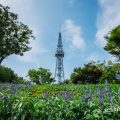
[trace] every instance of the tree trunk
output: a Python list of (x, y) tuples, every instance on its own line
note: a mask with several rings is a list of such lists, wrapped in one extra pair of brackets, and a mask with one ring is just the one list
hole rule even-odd
[(0, 66), (2, 62), (5, 58), (5, 57), (1, 57), (0, 60)]

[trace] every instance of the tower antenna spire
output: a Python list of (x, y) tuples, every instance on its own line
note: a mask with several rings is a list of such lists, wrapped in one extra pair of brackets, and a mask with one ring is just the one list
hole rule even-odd
[(61, 23), (60, 25), (60, 34), (61, 32)]

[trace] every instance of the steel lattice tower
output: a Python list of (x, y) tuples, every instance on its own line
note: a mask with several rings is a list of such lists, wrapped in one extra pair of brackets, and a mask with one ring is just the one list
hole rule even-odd
[(64, 81), (64, 73), (63, 60), (64, 54), (62, 42), (62, 36), (60, 31), (59, 33), (58, 42), (57, 49), (55, 54), (56, 60), (55, 74), (54, 78), (55, 82), (55, 83), (59, 83), (63, 81)]

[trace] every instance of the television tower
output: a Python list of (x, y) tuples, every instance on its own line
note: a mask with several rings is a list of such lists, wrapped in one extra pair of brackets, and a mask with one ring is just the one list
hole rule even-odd
[(58, 42), (57, 49), (55, 54), (56, 60), (55, 74), (54, 77), (55, 83), (59, 83), (63, 81), (64, 81), (64, 71), (63, 60), (64, 54), (62, 42), (62, 38), (61, 31), (59, 33)]

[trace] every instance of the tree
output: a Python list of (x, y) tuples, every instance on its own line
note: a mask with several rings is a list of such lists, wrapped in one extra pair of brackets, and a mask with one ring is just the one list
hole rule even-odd
[(118, 26), (108, 33), (105, 37), (105, 38), (107, 42), (106, 46), (103, 48), (111, 54), (117, 57), (119, 61), (120, 59), (120, 25)]
[(102, 71), (98, 68), (94, 62), (89, 62), (89, 63), (84, 65), (84, 67), (80, 68), (82, 67), (75, 68), (72, 74), (71, 73), (71, 78), (72, 82), (76, 84), (79, 83), (84, 83), (82, 84), (87, 83), (91, 83), (95, 84), (99, 82), (99, 78), (101, 77), (102, 73)]
[(66, 79), (61, 83), (64, 84), (71, 84), (73, 82), (71, 80), (67, 79)]
[(38, 70), (32, 69), (28, 71), (28, 75), (27, 75), (30, 79), (31, 81), (37, 84), (51, 83), (54, 81), (52, 77), (51, 78), (52, 74), (49, 69), (42, 68), (38, 68)]
[(13, 54), (20, 55), (22, 56), (24, 52), (28, 51), (32, 48), (28, 46), (29, 44), (29, 40), (30, 38), (34, 38), (34, 36), (32, 34), (32, 30), (29, 29), (27, 25), (25, 25), (21, 22), (18, 21), (18, 15), (11, 12), (10, 11), (8, 5), (7, 7), (3, 6), (0, 3), (0, 65), (4, 59), (9, 56)]
[(3, 66), (0, 65), (0, 83), (4, 82), (11, 83), (15, 82), (16, 83), (24, 83), (25, 81), (22, 77), (18, 77), (18, 75), (14, 73), (14, 71), (10, 68)]
[(70, 77), (72, 81), (72, 83), (76, 84), (81, 83), (85, 83), (85, 81), (83, 81), (83, 78), (84, 76), (82, 72), (82, 68), (80, 67), (78, 67), (74, 69), (73, 72)]
[(84, 75), (84, 79), (83, 80), (87, 82), (85, 83), (91, 83), (95, 84), (99, 83), (99, 79), (102, 75), (102, 71), (96, 66), (95, 62), (90, 62), (87, 64), (85, 64), (84, 68), (83, 66), (82, 72)]
[(118, 63), (113, 63), (112, 61), (108, 61), (105, 65), (105, 63), (97, 64), (97, 66), (99, 66), (99, 67), (102, 71), (102, 75), (99, 80), (100, 80), (101, 83), (105, 83), (105, 79), (106, 80), (110, 83), (120, 83), (120, 79), (117, 78), (118, 75), (120, 75), (120, 64)]
[(0, 64), (0, 82), (10, 82), (10, 83), (16, 80), (17, 78), (17, 76), (14, 72), (14, 71), (7, 67), (1, 66)]

